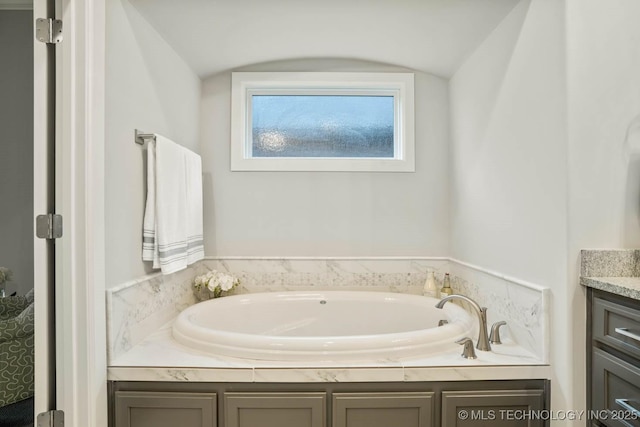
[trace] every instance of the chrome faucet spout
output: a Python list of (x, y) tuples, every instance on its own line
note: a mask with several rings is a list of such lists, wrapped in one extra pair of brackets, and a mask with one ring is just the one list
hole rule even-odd
[(436, 304), (436, 308), (442, 309), (447, 302), (452, 300), (459, 299), (467, 302), (474, 310), (478, 316), (479, 324), (479, 333), (476, 348), (483, 351), (490, 351), (491, 349), (490, 343), (488, 337), (486, 311), (486, 307), (481, 307), (472, 299), (463, 295), (457, 294), (452, 294), (442, 299)]

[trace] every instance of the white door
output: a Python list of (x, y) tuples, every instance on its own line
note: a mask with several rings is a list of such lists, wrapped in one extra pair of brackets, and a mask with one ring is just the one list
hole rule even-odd
[[(55, 47), (37, 40), (35, 36), (35, 23), (38, 18), (53, 17), (53, 2), (48, 0), (33, 0), (34, 46), (34, 221), (37, 215), (55, 213)], [(54, 308), (55, 294), (55, 240), (36, 237), (34, 231), (34, 267), (35, 317), (35, 396), (34, 407), (36, 415), (55, 409), (55, 312)]]

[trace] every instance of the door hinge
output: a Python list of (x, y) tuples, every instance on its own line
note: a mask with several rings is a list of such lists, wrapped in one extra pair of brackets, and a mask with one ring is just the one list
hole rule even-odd
[(56, 239), (62, 237), (63, 231), (63, 219), (61, 215), (53, 214), (48, 214), (46, 215), (38, 215), (36, 218), (36, 237), (44, 239)]
[(45, 412), (38, 414), (37, 419), (37, 427), (64, 427), (64, 412), (60, 410), (50, 410), (52, 411)]
[(63, 25), (61, 20), (57, 20), (50, 18), (40, 18), (36, 20), (36, 39), (41, 42), (49, 44), (53, 44), (60, 43), (63, 39), (62, 29)]

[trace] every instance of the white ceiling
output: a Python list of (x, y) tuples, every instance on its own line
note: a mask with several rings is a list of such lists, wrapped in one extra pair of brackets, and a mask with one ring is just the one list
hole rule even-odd
[(449, 78), (464, 60), (513, 8), (521, 0), (180, 0), (129, 0), (139, 11), (201, 77), (252, 64), (286, 59), (317, 58), (349, 58), (380, 62), (428, 72)]

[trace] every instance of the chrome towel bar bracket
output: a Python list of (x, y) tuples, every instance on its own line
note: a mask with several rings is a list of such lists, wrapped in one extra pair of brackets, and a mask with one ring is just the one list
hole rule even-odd
[(155, 141), (155, 134), (145, 133), (137, 129), (135, 129), (135, 143), (140, 145), (144, 145), (146, 141), (151, 140), (151, 141)]

